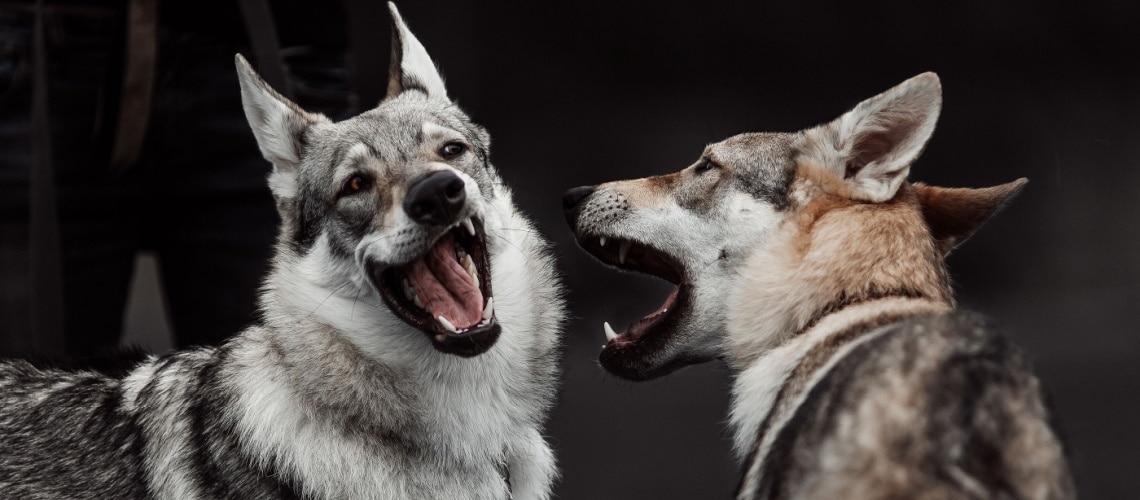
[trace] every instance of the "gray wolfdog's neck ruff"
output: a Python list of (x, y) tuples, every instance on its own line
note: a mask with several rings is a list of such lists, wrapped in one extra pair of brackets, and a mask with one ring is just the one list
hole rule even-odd
[[(537, 438), (556, 392), (558, 335), (565, 313), (551, 255), (532, 225), (512, 207), (510, 191), (497, 185), (495, 201), (489, 205), (485, 220), (497, 318), (502, 326), (502, 336), (488, 352), (469, 358), (442, 353), (432, 347), (423, 333), (394, 317), (371, 286), (330, 287), (325, 276), (310, 274), (310, 263), (321, 255), (298, 256), (288, 242), (279, 243), (279, 256), (265, 286), (262, 300), (264, 327), (250, 330), (234, 343), (233, 388), (244, 404), (238, 417), (244, 438), (261, 451), (260, 460), (277, 461), (277, 467), (295, 471), (301, 477), (326, 477), (335, 482), (323, 485), (332, 497), (353, 497), (391, 487), (383, 481), (428, 480), (428, 485), (408, 485), (408, 494), (425, 491), (436, 497), (469, 496), (480, 490), (464, 482), (473, 470), (495, 468), (508, 461), (505, 455)], [(342, 468), (368, 463), (392, 470), (387, 475), (365, 474), (350, 481), (342, 481)], [(400, 469), (407, 461), (420, 462), (438, 477), (406, 475)], [(370, 456), (370, 449), (380, 443), (398, 460)], [(339, 436), (359, 433), (371, 436), (367, 445)], [(341, 458), (339, 465), (326, 457), (328, 464), (306, 459), (306, 455)], [(288, 402), (300, 402), (299, 408), (291, 408)]]

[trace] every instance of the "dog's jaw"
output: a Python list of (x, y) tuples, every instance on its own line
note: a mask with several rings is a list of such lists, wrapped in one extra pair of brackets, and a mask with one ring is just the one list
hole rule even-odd
[(495, 316), (489, 255), (483, 223), (473, 216), (465, 219), (453, 228), (443, 232), (418, 256), (406, 264), (382, 266), (374, 261), (365, 263), (371, 281), (390, 310), (399, 318), (427, 335), (436, 349), (445, 353), (466, 357), (475, 356), (493, 347), (502, 330)]
[(680, 259), (665, 251), (645, 243), (612, 236), (602, 236), (593, 233), (578, 238), (578, 245), (603, 263), (625, 270), (657, 276), (673, 284), (675, 288), (657, 310), (632, 323), (622, 332), (617, 332), (606, 322), (605, 329), (607, 341), (599, 356), (599, 362), (608, 371), (622, 378), (638, 381), (660, 377), (685, 366), (711, 360), (716, 356), (693, 352), (679, 352), (677, 339), (688, 335), (694, 320), (694, 297), (696, 290), (693, 279)]

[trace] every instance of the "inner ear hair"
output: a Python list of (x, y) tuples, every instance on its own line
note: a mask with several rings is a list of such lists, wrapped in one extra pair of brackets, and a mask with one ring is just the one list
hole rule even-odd
[(924, 218), (941, 252), (945, 255), (968, 238), (989, 219), (1003, 208), (1015, 196), (1021, 191), (1028, 181), (1025, 177), (1012, 182), (985, 188), (947, 188), (915, 183), (914, 185)]
[(891, 199), (905, 180), (912, 164), (921, 153), (933, 132), (941, 108), (941, 87), (937, 75), (924, 72), (880, 94), (863, 101), (854, 108), (826, 125), (810, 130), (807, 135), (817, 151), (813, 154), (841, 178), (852, 185), (857, 198), (874, 202), (881, 202)]

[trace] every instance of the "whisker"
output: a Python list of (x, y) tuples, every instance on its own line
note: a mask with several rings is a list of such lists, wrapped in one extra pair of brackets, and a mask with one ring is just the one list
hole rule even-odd
[(313, 310), (308, 313), (307, 317), (310, 317), (330, 298), (346, 286), (350, 284), (349, 282), (345, 282), (340, 286), (336, 288), (317, 305)]
[(359, 299), (360, 294), (359, 290), (354, 297), (354, 298), (351, 310), (350, 311), (350, 320), (354, 318), (355, 307)]

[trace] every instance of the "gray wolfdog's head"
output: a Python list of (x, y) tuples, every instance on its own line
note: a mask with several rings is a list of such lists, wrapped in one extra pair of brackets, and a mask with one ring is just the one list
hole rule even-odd
[[(480, 354), (494, 345), (500, 333), (493, 303), (487, 221), (495, 216), (498, 176), (489, 162), (490, 136), (450, 101), (439, 73), (421, 43), (410, 32), (391, 3), (393, 43), (387, 96), (376, 108), (336, 124), (323, 115), (306, 112), (270, 88), (240, 55), (236, 56), (244, 109), (263, 156), (274, 165), (268, 181), (282, 219), (275, 268), (291, 268), (295, 274), (266, 285), (275, 293), (347, 295), (355, 298), (335, 321), (348, 322), (375, 309), (376, 304), (360, 304), (364, 301), (383, 302), (389, 311), (368, 328), (407, 331), (395, 318), (426, 334), (437, 350), (466, 357)], [(302, 290), (311, 283), (319, 284), (311, 293)]]
[[(1023, 184), (1024, 180), (991, 190), (945, 190), (906, 183), (907, 173), (933, 132), (941, 104), (941, 86), (936, 74), (926, 72), (866, 101), (829, 123), (794, 133), (746, 133), (707, 146), (696, 162), (677, 173), (571, 189), (564, 197), (565, 214), (580, 246), (604, 263), (624, 269), (656, 275), (677, 285), (675, 290), (658, 310), (635, 322), (620, 334), (604, 324), (608, 341), (599, 358), (603, 366), (615, 375), (636, 380), (655, 378), (683, 366), (724, 356), (729, 294), (756, 294), (739, 288), (741, 271), (771, 273), (781, 259), (805, 262), (803, 252), (830, 252), (837, 267), (814, 269), (819, 284), (846, 272), (840, 259), (852, 257), (851, 249), (835, 249), (840, 240), (833, 238), (829, 247), (812, 241), (812, 223), (828, 216), (830, 209), (885, 206), (894, 199), (921, 199), (921, 212), (927, 219), (929, 242), (914, 242), (944, 253), (967, 236)], [(776, 283), (768, 296), (795, 297), (803, 283)], [(779, 251), (765, 248), (777, 240), (787, 242)], [(766, 252), (761, 266), (750, 263), (754, 255)], [(850, 230), (883, 231), (882, 227), (863, 227)], [(779, 339), (765, 338), (769, 346)]]

